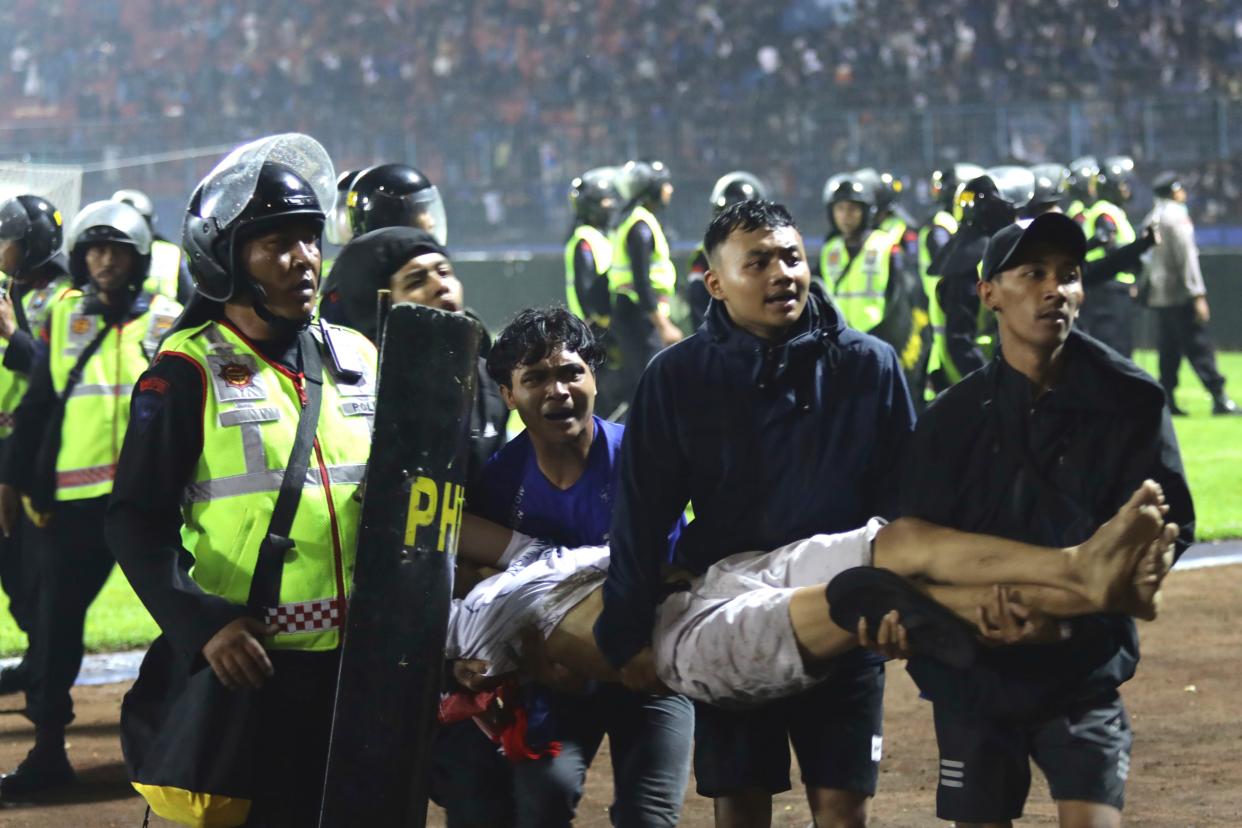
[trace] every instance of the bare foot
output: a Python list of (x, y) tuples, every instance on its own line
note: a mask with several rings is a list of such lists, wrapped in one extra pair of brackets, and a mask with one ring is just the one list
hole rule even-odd
[(1179, 530), (1177, 524), (1170, 523), (1165, 525), (1160, 537), (1149, 545), (1134, 572), (1128, 605), (1121, 607), (1129, 614), (1146, 621), (1155, 620), (1159, 610), (1162, 584), (1174, 564), (1175, 540)]
[(1167, 509), (1161, 487), (1152, 480), (1146, 480), (1112, 518), (1104, 524), (1086, 541), (1074, 549), (1074, 565), (1084, 589), (1085, 596), (1100, 610), (1119, 609), (1119, 604), (1127, 604), (1134, 595), (1133, 583), (1136, 568), (1154, 541), (1161, 537), (1163, 516)]

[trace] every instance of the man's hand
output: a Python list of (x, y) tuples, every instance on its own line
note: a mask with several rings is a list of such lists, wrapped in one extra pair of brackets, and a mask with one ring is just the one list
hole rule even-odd
[(269, 657), (259, 639), (276, 634), (277, 626), (265, 624), (250, 616), (244, 616), (233, 621), (221, 628), (207, 643), (201, 651), (222, 685), (231, 690), (247, 688), (256, 690), (261, 688), (264, 682), (275, 673)]
[(864, 648), (890, 659), (908, 659), (911, 655), (905, 628), (900, 622), (900, 616), (896, 610), (892, 610), (883, 617), (874, 639), (869, 637), (866, 617), (860, 617), (857, 632), (859, 645)]
[(1195, 298), (1194, 305), (1195, 318), (1201, 326), (1207, 325), (1210, 320), (1210, 309), (1205, 294)]
[(997, 585), (994, 589), (993, 601), (978, 608), (978, 628), (984, 643), (994, 646), (1021, 644), (1050, 643), (1061, 640), (1061, 628), (1059, 620), (1024, 604), (1019, 593), (1015, 590)]
[(672, 691), (658, 678), (652, 648), (648, 646), (638, 652), (620, 671), (623, 684), (631, 691), (656, 696), (671, 695)]
[(662, 345), (666, 347), (670, 346), (680, 341), (683, 337), (682, 331), (671, 321), (671, 319), (662, 313), (657, 312), (652, 315), (654, 323)]
[(1150, 224), (1145, 227), (1143, 231), (1143, 236), (1144, 240), (1149, 240), (1153, 246), (1157, 246), (1161, 244), (1162, 240), (1161, 234), (1158, 228), (1155, 224)]
[(490, 666), (489, 662), (479, 659), (461, 659), (452, 662), (452, 672), (455, 680), (463, 687), (474, 692), (479, 692), (492, 689), (504, 682), (504, 676), (499, 675), (493, 676), (485, 675)]
[(10, 292), (6, 291), (0, 297), (0, 339), (9, 340), (16, 331), (16, 321), (13, 303)]

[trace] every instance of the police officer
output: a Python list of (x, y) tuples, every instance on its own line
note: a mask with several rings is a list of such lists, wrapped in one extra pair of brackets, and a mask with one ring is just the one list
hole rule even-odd
[(983, 252), (990, 237), (1016, 220), (1020, 210), (1026, 207), (1034, 195), (1035, 179), (1029, 169), (1013, 166), (992, 167), (983, 175), (967, 181), (958, 198), (963, 210), (959, 230), (933, 260), (930, 271), (939, 275), (938, 297), (945, 314), (945, 346), (941, 361), (942, 376), (953, 385), (973, 371), (982, 367), (990, 357), (994, 338), (987, 332), (976, 289)]
[(572, 313), (599, 328), (607, 328), (609, 312), (607, 275), (612, 261), (612, 247), (608, 236), (617, 204), (617, 196), (614, 184), (616, 169), (602, 166), (588, 171), (571, 182), (569, 200), (574, 216), (575, 227), (565, 247), (566, 305)]
[(983, 168), (973, 164), (956, 163), (931, 173), (930, 192), (937, 210), (918, 233), (918, 268), (928, 301), (930, 322), (933, 332), (933, 345), (928, 367), (929, 381), (929, 393), (938, 393), (951, 385), (942, 366), (947, 357), (945, 334), (945, 314), (938, 295), (939, 274), (931, 274), (931, 263), (958, 230), (961, 209), (956, 200), (967, 181), (984, 174)]
[[(56, 207), (40, 196), (25, 194), (0, 202), (0, 274), (6, 274), (0, 296), (0, 409), (0, 453), (12, 432), (16, 408), (25, 392), (37, 347), (36, 341), (53, 303), (71, 287), (63, 251), (63, 219)], [(0, 582), (9, 600), (9, 612), (28, 637), (33, 633), (36, 606), (37, 550), (27, 549), (36, 541), (22, 519), (11, 536), (0, 540)], [(14, 693), (26, 688), (26, 662), (0, 670), (0, 694)]]
[(128, 204), (142, 214), (153, 236), (150, 274), (144, 287), (147, 292), (159, 294), (185, 304), (193, 294), (193, 284), (183, 252), (179, 246), (160, 235), (155, 228), (154, 205), (149, 196), (139, 189), (121, 189), (112, 194), (111, 200)]
[(1088, 155), (1070, 161), (1067, 188), (1069, 202), (1065, 209), (1066, 215), (1081, 224), (1084, 222), (1086, 209), (1096, 200), (1095, 181), (1100, 169), (1099, 163), (1094, 156)]
[[(191, 659), (202, 657), (225, 688), (258, 690), (256, 750), (261, 756), (247, 825), (287, 828), (316, 824), (320, 806), (339, 661), (341, 631), (353, 569), (360, 510), (358, 491), (370, 450), (376, 359), (375, 347), (358, 333), (312, 321), (320, 264), (319, 242), (334, 196), (334, 175), (326, 151), (307, 135), (287, 134), (259, 140), (232, 152), (199, 184), (186, 213), (183, 237), (198, 295), (140, 382), (132, 404), (132, 423), (122, 451), (107, 526), (108, 541), (128, 579), (174, 649)], [(308, 464), (280, 572), (278, 606), (268, 606), (261, 621), (245, 605), (306, 403), (317, 392), (321, 402)]]
[(1050, 211), (1064, 212), (1062, 207), (1068, 195), (1071, 175), (1068, 168), (1056, 163), (1033, 165), (1030, 170), (1035, 179), (1033, 198), (1022, 211), (1022, 218), (1032, 218)]
[[(751, 173), (743, 171), (733, 171), (717, 179), (709, 197), (709, 207), (713, 218), (731, 204), (749, 200), (764, 200), (768, 198), (767, 191), (761, 181)], [(704, 275), (708, 269), (707, 259), (701, 242), (697, 245), (688, 267), (688, 274), (685, 287), (689, 317), (687, 321), (690, 331), (696, 330), (704, 319), (710, 296), (704, 284)]]
[(892, 345), (900, 357), (910, 387), (922, 389), (932, 337), (922, 285), (907, 261), (900, 239), (894, 237), (893, 231), (876, 227), (876, 196), (874, 186), (856, 173), (831, 177), (825, 185), (824, 200), (831, 232), (820, 253), (820, 272), (828, 291), (849, 326), (876, 336)]
[(620, 222), (612, 235), (613, 258), (608, 277), (612, 313), (610, 328), (621, 351), (619, 392), (624, 400), (629, 400), (647, 363), (659, 350), (680, 340), (683, 334), (672, 319), (672, 304), (676, 289), (676, 272), (665, 233), (657, 216), (671, 200), (673, 189), (668, 168), (660, 161), (630, 161), (621, 169), (616, 181), (617, 191), (623, 202)]
[(1096, 201), (1083, 212), (1083, 227), (1088, 239), (1087, 265), (1084, 271), (1084, 287), (1086, 295), (1080, 319), (1081, 329), (1128, 358), (1133, 350), (1133, 298), (1136, 282), (1135, 272), (1123, 264), (1103, 269), (1091, 266), (1107, 255), (1135, 242), (1137, 236), (1124, 210), (1124, 204), (1130, 200), (1134, 161), (1124, 155), (1104, 159), (1095, 178)]
[(64, 749), (64, 729), (74, 718), (70, 690), (78, 673), (83, 652), (82, 636), (85, 613), (112, 570), (113, 559), (103, 539), (104, 513), (113, 482), (120, 445), (128, 423), (130, 392), (182, 308), (175, 301), (143, 290), (150, 270), (152, 235), (143, 215), (127, 204), (103, 200), (86, 206), (76, 217), (70, 230), (70, 272), (86, 288), (70, 292), (52, 306), (43, 336), (48, 350), (33, 365), (29, 388), (17, 410), (14, 430), (0, 474), (0, 522), (8, 534), (16, 524), (19, 492), (34, 523), (47, 528), (38, 588), (38, 610), (28, 660), (27, 714), (36, 726), (36, 744), (15, 772), (0, 779), (0, 798), (15, 797), (73, 781), (74, 774)]
[(873, 168), (864, 168), (856, 172), (857, 176), (872, 186), (876, 196), (876, 206), (875, 227), (892, 235), (895, 243), (900, 244), (909, 261), (917, 261), (918, 228), (914, 219), (898, 201), (904, 189), (904, 184), (900, 178), (890, 171), (879, 171)]

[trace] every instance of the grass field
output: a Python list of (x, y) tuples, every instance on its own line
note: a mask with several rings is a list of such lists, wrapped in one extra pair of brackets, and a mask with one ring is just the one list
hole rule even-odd
[[(1242, 537), (1242, 418), (1214, 418), (1210, 416), (1211, 399), (1184, 363), (1177, 395), (1178, 404), (1191, 415), (1174, 421), (1198, 513), (1197, 537), (1202, 541)], [(115, 570), (87, 617), (85, 639), (89, 651), (111, 651), (142, 646), (154, 638), (158, 630), (119, 571)], [(0, 612), (0, 656), (21, 653), (26, 645), (25, 636), (16, 628), (7, 612)], [(1234, 378), (1233, 391), (1242, 400), (1242, 353), (1220, 353), (1219, 358), (1220, 369), (1229, 377)], [(1141, 351), (1136, 360), (1151, 373), (1156, 371), (1155, 354)], [(0, 594), (0, 607), (7, 607), (7, 600)]]

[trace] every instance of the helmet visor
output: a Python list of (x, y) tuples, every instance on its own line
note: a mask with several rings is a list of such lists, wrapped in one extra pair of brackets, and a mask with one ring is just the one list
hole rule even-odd
[(289, 167), (311, 186), (325, 215), (330, 214), (335, 203), (336, 177), (330, 157), (321, 144), (311, 137), (298, 133), (285, 133), (257, 140), (236, 148), (217, 164), (204, 180), (200, 208), (201, 218), (214, 218), (221, 228), (236, 220), (252, 199), (262, 166), (269, 161)]
[(30, 230), (32, 225), (28, 214), (24, 206), (15, 198), (10, 198), (0, 204), (0, 241), (8, 241), (25, 239)]
[(1035, 176), (1029, 168), (1012, 165), (989, 168), (986, 173), (994, 181), (1002, 199), (1019, 209), (1028, 205), (1034, 196), (1035, 186)]
[(447, 244), (447, 219), (444, 204), (441, 196), (435, 185), (401, 197), (401, 211), (405, 218), (404, 224), (426, 231), (442, 246)]
[(97, 240), (109, 240), (126, 241), (134, 246), (139, 255), (145, 256), (150, 254), (153, 239), (151, 231), (141, 213), (127, 203), (111, 201), (98, 201), (84, 207), (75, 218), (68, 233), (68, 246), (71, 251), (80, 241)]

